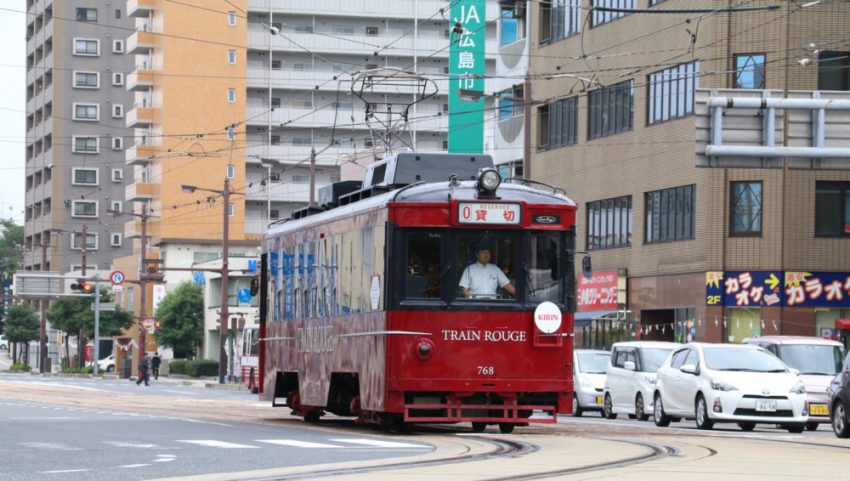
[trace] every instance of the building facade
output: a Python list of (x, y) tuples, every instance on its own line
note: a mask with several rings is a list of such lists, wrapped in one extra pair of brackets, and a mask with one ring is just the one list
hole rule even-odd
[(123, 227), (126, 218), (109, 214), (110, 209), (121, 211), (124, 207), (124, 190), (131, 174), (124, 161), (125, 149), (134, 143), (134, 132), (125, 126), (125, 117), (132, 104), (132, 95), (125, 90), (126, 76), (134, 64), (133, 56), (127, 53), (125, 39), (134, 22), (127, 17), (123, 2), (86, 2), (75, 0), (27, 0), (27, 81), (26, 197), (25, 218), (26, 270), (80, 271), (85, 246), (86, 267), (90, 270), (109, 268), (114, 258), (127, 254), (131, 248), (124, 238)]
[[(846, 170), (790, 169), (787, 161), (779, 158), (779, 168), (697, 168), (696, 149), (699, 116), (694, 115), (695, 99), (702, 89), (727, 89), (758, 97), (767, 88), (772, 96), (801, 95), (811, 98), (816, 90), (831, 98), (850, 98), (846, 38), (850, 7), (846, 3), (780, 4), (780, 9), (729, 13), (704, 10), (712, 5), (684, 0), (653, 1), (561, 0), (532, 7), (531, 55), (533, 100), (531, 178), (562, 187), (578, 202), (578, 250), (592, 251), (595, 270), (614, 274), (613, 285), (622, 280), (623, 290), (614, 302), (630, 337), (739, 342), (748, 336), (773, 334), (840, 335), (836, 328), (850, 313), (846, 305), (850, 259), (844, 208), (850, 174)], [(588, 291), (586, 317), (607, 316), (591, 309), (603, 304)], [(840, 280), (843, 291), (827, 296), (824, 287)], [(694, 10), (674, 15), (656, 13), (665, 9)]]

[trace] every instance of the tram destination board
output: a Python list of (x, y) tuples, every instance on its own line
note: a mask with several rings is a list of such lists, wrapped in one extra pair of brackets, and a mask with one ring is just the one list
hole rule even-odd
[(513, 202), (474, 202), (458, 201), (455, 207), (456, 214), (455, 218), (458, 225), (521, 225), (522, 221), (522, 204)]

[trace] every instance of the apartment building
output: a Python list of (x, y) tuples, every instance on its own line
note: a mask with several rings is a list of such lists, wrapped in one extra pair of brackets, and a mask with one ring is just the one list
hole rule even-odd
[[(366, 122), (366, 104), (352, 93), (352, 76), (358, 72), (384, 68), (418, 72), (434, 81), (438, 91), (436, 95), (416, 105), (410, 112), (410, 129), (393, 149), (431, 152), (447, 150), (450, 24), (447, 3), (437, 0), (327, 1), (310, 3), (294, 0), (248, 0), (247, 69), (246, 175), (253, 186), (246, 197), (246, 231), (252, 234), (263, 233), (268, 222), (288, 217), (292, 211), (304, 206), (309, 198), (309, 161), (311, 150), (316, 149), (316, 189), (340, 179), (340, 169), (352, 168), (356, 171), (376, 155), (384, 155), (383, 145), (371, 134)], [(390, 102), (395, 110), (414, 99), (414, 89), (377, 86), (366, 93), (377, 109), (385, 109)], [(487, 72), (493, 74), (497, 47), (495, 21), (500, 10), (492, 3), (487, 10)], [(488, 126), (492, 124), (493, 113), (488, 111), (486, 117)], [(489, 151), (493, 144), (489, 139), (484, 149)]]
[[(844, 283), (850, 271), (850, 245), (845, 214), (850, 174), (845, 170), (791, 169), (779, 158), (779, 168), (696, 168), (696, 142), (699, 117), (694, 114), (695, 98), (701, 89), (723, 89), (724, 95), (797, 95), (811, 98), (817, 90), (827, 98), (850, 98), (846, 29), (850, 16), (847, 2), (754, 2), (745, 7), (779, 5), (779, 9), (729, 12), (711, 11), (732, 4), (683, 0), (556, 0), (536, 3), (532, 9), (531, 58), (533, 100), (531, 178), (562, 186), (578, 204), (578, 249), (592, 252), (595, 271), (609, 277), (613, 296), (595, 296), (592, 288), (580, 294), (579, 322), (590, 318), (625, 319), (629, 337), (739, 342), (745, 337), (780, 333), (839, 337), (850, 313)], [(680, 9), (686, 13), (658, 14), (664, 9)]]
[[(26, 20), (27, 105), (25, 241), (27, 252), (24, 263), (27, 270), (73, 271), (82, 268), (82, 252), (85, 245), (87, 270), (108, 269), (113, 259), (127, 254), (131, 250), (122, 233), (126, 218), (109, 215), (107, 209), (124, 209), (124, 191), (130, 172), (124, 161), (125, 149), (134, 143), (133, 131), (125, 127), (125, 117), (132, 104), (132, 96), (125, 90), (126, 74), (133, 66), (133, 57), (127, 53), (125, 39), (134, 22), (127, 17), (123, 2), (98, 2), (75, 0), (28, 0)], [(46, 264), (41, 262), (46, 253)]]

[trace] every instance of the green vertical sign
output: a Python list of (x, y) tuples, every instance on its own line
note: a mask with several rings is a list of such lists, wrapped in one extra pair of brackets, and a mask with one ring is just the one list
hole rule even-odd
[[(483, 97), (475, 101), (463, 100), (459, 94), (460, 89), (484, 93), (486, 22), (485, 0), (459, 0), (452, 3), (450, 13), (451, 23), (449, 27), (451, 43), (449, 61), (449, 118), (448, 149), (449, 153), (483, 153), (484, 119), (485, 103)], [(461, 34), (455, 30), (458, 23), (463, 29)]]

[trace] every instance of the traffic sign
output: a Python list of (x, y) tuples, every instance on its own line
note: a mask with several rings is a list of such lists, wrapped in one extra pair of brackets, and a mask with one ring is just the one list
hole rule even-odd
[(246, 303), (250, 302), (252, 297), (251, 294), (250, 289), (246, 288), (245, 288), (238, 290), (237, 297), (240, 302)]
[[(116, 310), (116, 305), (113, 301), (109, 303), (99, 303), (99, 310), (102, 312), (107, 312), (105, 311), (111, 312)], [(95, 307), (93, 303), (91, 306), (91, 310), (94, 311)]]
[(121, 271), (113, 271), (110, 276), (110, 279), (113, 285), (121, 285), (123, 284), (125, 280), (125, 276), (123, 272)]
[(142, 321), (142, 326), (145, 330), (149, 331), (155, 328), (155, 319), (151, 318), (147, 318)]

